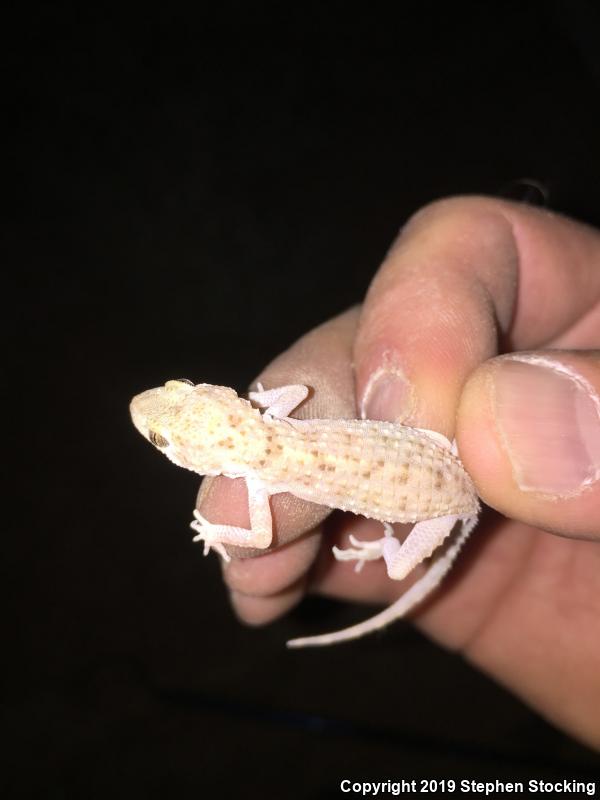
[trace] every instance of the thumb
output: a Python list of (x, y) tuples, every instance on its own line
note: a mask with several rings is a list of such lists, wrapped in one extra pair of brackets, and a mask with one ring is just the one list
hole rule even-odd
[(474, 372), (465, 386), (460, 402), (457, 420), (457, 439), (460, 455), (484, 502), (509, 517), (568, 536), (600, 539), (600, 355), (598, 351), (556, 351), (515, 353), (489, 360)]

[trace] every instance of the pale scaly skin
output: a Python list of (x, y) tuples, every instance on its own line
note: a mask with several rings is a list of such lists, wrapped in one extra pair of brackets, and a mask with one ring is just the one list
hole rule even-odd
[[(368, 560), (384, 559), (389, 577), (400, 581), (444, 542), (458, 520), (462, 525), (457, 537), (436, 557), (422, 577), (390, 607), (367, 621), (335, 633), (288, 641), (291, 647), (328, 644), (360, 636), (406, 614), (439, 584), (477, 520), (479, 501), (473, 485), (450, 442), (439, 433), (386, 422), (366, 420), (297, 420), (288, 416), (308, 396), (308, 388), (299, 384), (249, 393), (250, 401), (240, 398), (232, 388), (174, 380), (133, 397), (130, 408), (133, 421), (138, 430), (174, 463), (203, 475), (246, 478), (248, 492), (251, 529), (208, 523), (196, 509), (191, 525), (207, 551), (212, 548), (229, 560), (224, 544), (266, 549), (272, 540), (272, 520), (268, 496), (286, 491), (302, 499), (376, 519), (384, 523), (385, 535), (377, 541), (362, 542), (351, 537), (351, 549), (332, 548), (337, 560), (355, 560), (357, 570)], [(393, 534), (391, 522), (416, 523), (402, 545)], [(266, 410), (262, 414), (252, 403)]]

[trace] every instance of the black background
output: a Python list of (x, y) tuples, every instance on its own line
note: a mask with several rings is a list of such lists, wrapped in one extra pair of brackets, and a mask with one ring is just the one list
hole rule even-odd
[(404, 624), (356, 643), (327, 650), (288, 653), (283, 645), (289, 637), (341, 627), (369, 611), (315, 599), (267, 629), (246, 629), (232, 618), (215, 558), (204, 560), (187, 527), (198, 481), (154, 453), (130, 425), (127, 405), (132, 394), (176, 376), (243, 389), (260, 368), (305, 331), (360, 299), (392, 238), (408, 215), (430, 200), (453, 193), (502, 193), (514, 178), (534, 177), (548, 188), (552, 208), (600, 225), (599, 17), (591, 1), (559, 4), (399, 4), (391, 10), (338, 3), (315, 5), (200, 4), (192, 14), (170, 8), (132, 13), (30, 6), (4, 30), (9, 90), (5, 97), (5, 130), (14, 134), (4, 152), (12, 180), (7, 181), (4, 335), (7, 456), (3, 585), (7, 588), (4, 667), (4, 797), (185, 797), (232, 789), (250, 796), (337, 797), (340, 778), (568, 778), (598, 774), (598, 757), (548, 725), (499, 687)]

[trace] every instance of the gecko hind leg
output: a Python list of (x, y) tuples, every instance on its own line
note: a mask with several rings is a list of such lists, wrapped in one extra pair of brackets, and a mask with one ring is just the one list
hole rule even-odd
[(351, 534), (349, 538), (352, 547), (342, 549), (335, 546), (331, 549), (336, 560), (341, 561), (356, 560), (355, 572), (360, 572), (367, 561), (378, 560), (383, 556), (382, 543), (386, 538), (394, 537), (394, 530), (390, 523), (384, 522), (384, 538), (370, 541), (358, 539)]
[(334, 549), (334, 555), (337, 560), (357, 560), (359, 570), (366, 560), (384, 559), (389, 577), (395, 580), (401, 580), (437, 549), (449, 535), (458, 520), (462, 520), (464, 526), (470, 518), (465, 518), (454, 515), (449, 515), (419, 522), (415, 524), (402, 544), (393, 534), (390, 524), (384, 523), (386, 528), (384, 537), (374, 541), (367, 542), (354, 539), (350, 541), (355, 547), (344, 550)]
[(382, 543), (382, 555), (385, 561), (388, 575), (391, 579), (401, 580), (409, 574), (422, 562), (431, 556), (450, 534), (460, 517), (455, 514), (417, 522), (402, 543), (395, 537), (386, 538)]
[(422, 577), (413, 584), (396, 602), (373, 617), (350, 627), (336, 632), (309, 637), (304, 637), (288, 641), (287, 646), (291, 648), (299, 648), (309, 646), (323, 646), (355, 639), (386, 626), (410, 612), (438, 587), (444, 577), (448, 573), (460, 550), (476, 523), (477, 516), (461, 517), (462, 527), (448, 547), (433, 560)]

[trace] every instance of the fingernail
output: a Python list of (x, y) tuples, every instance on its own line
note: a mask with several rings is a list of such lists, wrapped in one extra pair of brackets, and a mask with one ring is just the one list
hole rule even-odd
[(410, 385), (401, 372), (383, 368), (374, 372), (369, 381), (364, 392), (361, 407), (361, 417), (374, 420), (398, 421), (406, 418), (410, 414), (412, 403), (412, 393)]
[(565, 495), (576, 492), (600, 477), (600, 399), (590, 383), (569, 367), (549, 358), (534, 356), (512, 356), (499, 361), (493, 373), (496, 418), (519, 488), (524, 491), (535, 491), (558, 495)]

